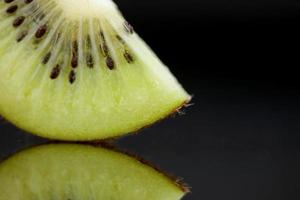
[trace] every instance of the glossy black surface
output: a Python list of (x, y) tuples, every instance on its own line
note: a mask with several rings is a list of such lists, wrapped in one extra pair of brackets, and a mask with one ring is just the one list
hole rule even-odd
[[(168, 119), (134, 136), (124, 137), (117, 142), (118, 146), (136, 153), (151, 161), (165, 170), (181, 177), (191, 186), (193, 192), (184, 199), (188, 200), (288, 200), (299, 199), (300, 140), (300, 97), (299, 74), (295, 68), (299, 68), (299, 46), (300, 2), (295, 0), (263, 0), (259, 1), (235, 0), (213, 0), (209, 1), (189, 0), (182, 1), (170, 0), (141, 1), (136, 0), (117, 1), (128, 20), (170, 68), (190, 93), (194, 94), (193, 105), (185, 110), (187, 114)], [(36, 137), (28, 135), (9, 124), (3, 121), (0, 126), (1, 135), (0, 146), (0, 155), (2, 159), (19, 149), (45, 141)]]

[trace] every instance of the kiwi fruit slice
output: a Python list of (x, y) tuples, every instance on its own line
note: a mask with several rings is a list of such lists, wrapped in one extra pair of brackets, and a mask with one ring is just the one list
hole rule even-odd
[(179, 200), (186, 194), (188, 190), (160, 172), (141, 161), (122, 153), (106, 148), (80, 144), (47, 144), (26, 150), (19, 153), (0, 164), (0, 200)]
[(174, 77), (169, 70), (157, 57), (135, 32), (133, 28), (122, 16), (114, 2), (109, 0), (0, 0), (0, 7), (0, 109), (0, 115), (22, 129), (40, 136), (52, 139), (74, 141), (84, 141), (109, 138), (136, 131), (157, 121), (175, 112), (190, 101), (190, 97)]

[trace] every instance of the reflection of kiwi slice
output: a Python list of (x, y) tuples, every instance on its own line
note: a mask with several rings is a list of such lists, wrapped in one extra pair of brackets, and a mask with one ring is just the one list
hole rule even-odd
[(49, 138), (65, 140), (88, 140), (108, 138), (135, 131), (173, 113), (189, 101), (190, 97), (184, 90), (164, 65), (138, 36), (131, 25), (125, 21), (115, 5), (111, 0), (0, 0), (0, 7), (0, 109), (0, 114), (21, 128), (38, 135)]
[(37, 147), (24, 151), (3, 162), (0, 166), (0, 200), (179, 200), (187, 191), (185, 188), (174, 182), (169, 178), (157, 170), (134, 158), (121, 153), (103, 148), (77, 144), (52, 144)]

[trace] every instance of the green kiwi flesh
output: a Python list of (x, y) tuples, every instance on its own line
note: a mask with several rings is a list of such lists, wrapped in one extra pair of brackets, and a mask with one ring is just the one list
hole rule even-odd
[(110, 0), (0, 0), (0, 115), (20, 128), (37, 135), (52, 139), (74, 141), (83, 141), (110, 138), (118, 136), (138, 130), (168, 116), (190, 101), (190, 97), (167, 68), (157, 57), (135, 32), (133, 28), (123, 17), (118, 10), (116, 5)]
[(186, 194), (187, 190), (162, 173), (140, 161), (135, 158), (119, 152), (101, 147), (79, 144), (49, 144), (32, 148), (18, 153), (0, 164), (0, 200), (179, 200)]

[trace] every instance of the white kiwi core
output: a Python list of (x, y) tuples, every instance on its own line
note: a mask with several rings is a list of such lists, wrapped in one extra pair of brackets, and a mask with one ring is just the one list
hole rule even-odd
[(72, 19), (76, 19), (84, 17), (90, 18), (91, 17), (99, 17), (104, 16), (110, 11), (112, 11), (116, 9), (116, 7), (114, 3), (110, 0), (54, 0), (57, 4), (63, 11), (64, 14), (68, 17)]

